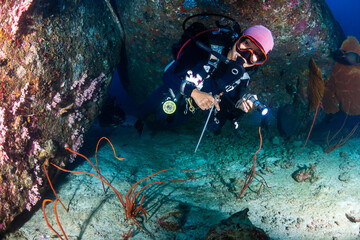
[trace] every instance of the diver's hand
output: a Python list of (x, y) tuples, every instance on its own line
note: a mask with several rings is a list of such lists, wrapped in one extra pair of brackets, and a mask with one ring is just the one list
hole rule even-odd
[(213, 104), (214, 104), (216, 109), (219, 111), (220, 111), (219, 103), (212, 95), (205, 92), (203, 92), (197, 89), (194, 89), (191, 94), (191, 96), (197, 105), (203, 110), (207, 110), (211, 109)]
[[(238, 100), (235, 106), (237, 108), (247, 113), (252, 111), (253, 109), (254, 111), (254, 103), (251, 101), (245, 98), (242, 98)], [(257, 101), (257, 96), (255, 95), (254, 96), (254, 97)]]

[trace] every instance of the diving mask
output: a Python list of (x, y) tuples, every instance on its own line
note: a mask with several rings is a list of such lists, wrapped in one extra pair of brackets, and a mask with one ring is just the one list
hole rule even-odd
[(236, 48), (237, 52), (241, 54), (248, 62), (249, 63), (256, 65), (260, 65), (262, 64), (267, 60), (267, 56), (260, 44), (253, 38), (252, 37), (247, 35), (244, 35), (240, 37), (236, 43)]

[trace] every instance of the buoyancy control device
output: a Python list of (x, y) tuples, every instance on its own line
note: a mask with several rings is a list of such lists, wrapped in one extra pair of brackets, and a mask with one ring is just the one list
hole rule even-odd
[[(172, 50), (174, 59), (177, 60), (186, 52), (194, 51), (199, 52), (198, 48), (202, 49), (196, 58), (191, 57), (191, 58), (182, 57), (181, 61), (177, 63), (174, 73), (184, 70), (185, 66), (194, 65), (201, 60), (208, 59), (208, 65), (212, 66), (212, 72), (216, 69), (219, 61), (221, 61), (230, 66), (230, 73), (239, 78), (243, 75), (245, 71), (243, 67), (243, 60), (239, 58), (238, 61), (234, 61), (230, 60), (225, 56), (221, 54), (223, 49), (231, 47), (239, 36), (241, 35), (241, 28), (235, 19), (224, 15), (213, 13), (201, 13), (186, 18), (183, 22), (182, 27), (184, 32), (179, 42), (173, 45)], [(169, 88), (169, 94), (165, 95), (161, 105), (162, 110), (167, 114), (173, 114), (176, 110), (177, 103), (181, 95), (175, 96), (174, 91)], [(193, 114), (195, 109), (190, 98), (185, 100), (187, 106), (184, 111), (190, 110)], [(208, 27), (204, 27), (206, 23)], [(235, 80), (233, 84), (236, 84)]]

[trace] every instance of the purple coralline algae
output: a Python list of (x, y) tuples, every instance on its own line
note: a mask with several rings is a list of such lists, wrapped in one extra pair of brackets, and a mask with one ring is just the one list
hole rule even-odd
[[(120, 52), (122, 43), (118, 26), (104, 3), (99, 1), (55, 1), (7, 0), (0, 3), (0, 20), (2, 24), (0, 31), (0, 235), (7, 229), (15, 217), (24, 211), (30, 211), (40, 200), (48, 185), (42, 164), (47, 160), (59, 165), (64, 166), (74, 160), (74, 156), (63, 150), (66, 146), (76, 151), (82, 146), (87, 131), (91, 126), (98, 113), (108, 89), (115, 67), (120, 62), (120, 55), (113, 52)], [(49, 172), (52, 177), (56, 172)]]

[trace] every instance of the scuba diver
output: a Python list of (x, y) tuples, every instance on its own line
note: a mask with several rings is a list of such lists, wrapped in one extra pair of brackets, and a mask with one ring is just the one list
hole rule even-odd
[(357, 53), (350, 51), (346, 51), (339, 49), (332, 53), (335, 62), (336, 61), (342, 64), (347, 65), (360, 66), (360, 57)]
[(173, 46), (173, 53), (175, 60), (166, 67), (163, 77), (163, 85), (158, 88), (138, 108), (139, 115), (135, 127), (141, 136), (145, 120), (151, 113), (157, 113), (157, 119), (163, 127), (171, 128), (181, 123), (193, 115), (197, 109), (201, 109), (208, 118), (206, 130), (218, 134), (227, 120), (232, 121), (233, 126), (237, 128), (238, 121), (244, 113), (257, 109), (266, 115), (267, 108), (259, 102), (255, 95), (244, 92), (249, 83), (250, 77), (248, 70), (253, 70), (266, 62), (268, 52), (273, 49), (274, 43), (271, 31), (262, 25), (257, 25), (247, 28), (242, 34), (236, 20), (225, 16), (221, 16), (230, 19), (236, 23), (234, 30), (223, 26), (213, 29), (207, 29), (202, 23), (196, 22), (185, 28), (186, 19), (183, 24), (184, 33), (182, 39), (178, 45)]

